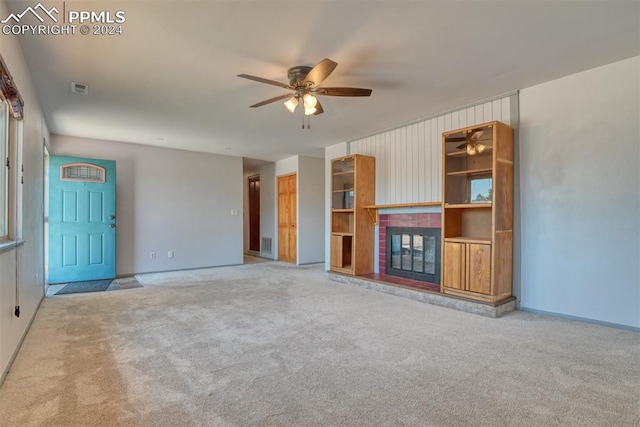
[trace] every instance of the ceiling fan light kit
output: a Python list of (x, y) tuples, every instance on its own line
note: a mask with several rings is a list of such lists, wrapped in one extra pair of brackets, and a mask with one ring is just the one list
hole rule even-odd
[(284, 102), (285, 107), (292, 113), (294, 113), (297, 106), (299, 102), (297, 98), (298, 97), (293, 96)]
[(305, 66), (297, 66), (289, 68), (288, 73), (289, 84), (279, 82), (255, 76), (244, 74), (239, 74), (238, 77), (276, 86), (286, 89), (292, 90), (295, 92), (282, 95), (251, 105), (252, 109), (285, 99), (284, 104), (288, 111), (295, 112), (297, 106), (302, 98), (304, 109), (304, 116), (323, 114), (324, 110), (316, 95), (326, 96), (359, 97), (371, 95), (372, 89), (366, 89), (346, 87), (320, 88), (317, 86), (328, 77), (336, 67), (337, 63), (327, 58), (325, 58), (313, 67)]
[(474, 155), (482, 153), (486, 148), (486, 146), (479, 142), (478, 143), (472, 144), (470, 143), (466, 145), (466, 150), (468, 155)]

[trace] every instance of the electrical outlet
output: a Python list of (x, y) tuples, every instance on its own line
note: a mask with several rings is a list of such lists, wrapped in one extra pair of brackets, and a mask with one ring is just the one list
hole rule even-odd
[(168, 255), (167, 253), (168, 258), (174, 258), (174, 251), (168, 251)]
[(156, 252), (152, 251), (151, 253), (150, 251), (149, 257), (151, 260), (155, 260), (156, 258)]

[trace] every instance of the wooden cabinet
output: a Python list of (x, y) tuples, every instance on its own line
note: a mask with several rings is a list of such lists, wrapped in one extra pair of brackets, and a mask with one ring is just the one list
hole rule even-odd
[(511, 297), (512, 287), (513, 192), (513, 129), (501, 122), (491, 122), (480, 125), (443, 133), (443, 179), (442, 234), (443, 244), (442, 269), (442, 292), (494, 303)]
[(357, 275), (373, 273), (374, 246), (374, 225), (364, 206), (373, 205), (375, 197), (375, 158), (361, 155), (350, 155), (332, 160), (331, 179), (332, 198), (331, 203), (331, 255), (330, 260), (331, 270), (338, 272)]
[(466, 247), (464, 243), (460, 243), (445, 241), (443, 247), (443, 277), (442, 279), (443, 283), (447, 283), (447, 287), (454, 289), (463, 290), (467, 288), (466, 283)]

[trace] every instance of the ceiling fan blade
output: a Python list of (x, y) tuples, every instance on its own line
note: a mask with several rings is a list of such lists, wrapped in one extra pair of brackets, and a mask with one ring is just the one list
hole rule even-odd
[(456, 149), (465, 149), (469, 143), (465, 143), (467, 142), (464, 143), (456, 147)]
[(329, 87), (325, 88), (319, 88), (315, 90), (315, 93), (319, 95), (334, 96), (357, 97), (362, 96), (362, 97), (371, 95), (372, 91), (371, 89), (356, 88), (348, 87)]
[(246, 74), (240, 74), (236, 76), (239, 77), (259, 82), (276, 86), (287, 89), (293, 89), (293, 87), (287, 84), (267, 79), (259, 77)]
[(304, 80), (304, 84), (308, 87), (313, 87), (319, 84), (328, 77), (337, 66), (337, 63), (327, 58), (325, 58), (313, 67), (306, 76)]
[(448, 137), (444, 140), (447, 142), (466, 142), (467, 140), (467, 138), (465, 137)]
[(263, 106), (283, 99), (289, 98), (293, 95), (291, 94), (285, 94), (272, 98), (268, 99), (250, 106), (252, 108)]
[(323, 113), (324, 111), (322, 106), (320, 102), (318, 101), (316, 104), (315, 109), (316, 107), (316, 112), (312, 114), (314, 115), (318, 115)]
[(482, 129), (476, 129), (472, 131), (471, 130), (471, 134), (469, 137), (470, 140), (477, 140), (484, 134), (484, 130)]

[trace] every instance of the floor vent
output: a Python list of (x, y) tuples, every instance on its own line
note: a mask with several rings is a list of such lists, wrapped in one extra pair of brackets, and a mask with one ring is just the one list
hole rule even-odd
[(272, 238), (270, 237), (262, 237), (261, 240), (261, 252), (271, 253), (272, 251)]

